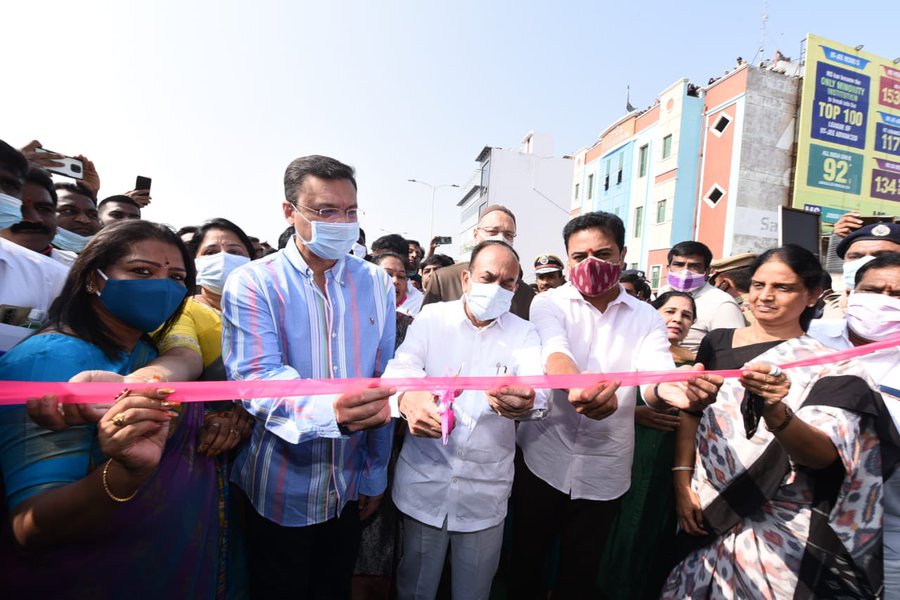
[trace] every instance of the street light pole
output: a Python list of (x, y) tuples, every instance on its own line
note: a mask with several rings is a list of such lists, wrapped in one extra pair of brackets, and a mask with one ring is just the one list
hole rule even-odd
[(435, 204), (436, 190), (444, 187), (451, 188), (459, 188), (460, 186), (456, 184), (443, 184), (435, 185), (424, 181), (413, 179), (409, 179), (406, 181), (425, 185), (431, 189), (431, 212), (430, 217), (429, 242), (434, 238), (434, 230), (433, 232), (434, 220)]

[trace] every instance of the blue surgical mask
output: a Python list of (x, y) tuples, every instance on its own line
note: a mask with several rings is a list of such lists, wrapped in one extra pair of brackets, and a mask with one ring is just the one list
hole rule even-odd
[(13, 225), (22, 221), (22, 204), (21, 200), (6, 194), (0, 193), (0, 229), (6, 229)]
[(473, 316), (479, 321), (489, 321), (497, 318), (510, 311), (514, 292), (506, 289), (497, 284), (489, 284), (477, 282), (471, 282), (469, 291), (465, 297), (465, 302)]
[(309, 250), (321, 258), (328, 260), (337, 260), (347, 255), (359, 238), (359, 222), (342, 222), (310, 221), (298, 211), (296, 213), (311, 224), (312, 232), (311, 240), (307, 241), (298, 235), (298, 237)]
[(250, 262), (249, 257), (223, 252), (210, 255), (202, 256), (195, 259), (195, 263), (197, 270), (197, 284), (215, 294), (221, 295), (226, 281), (231, 272), (241, 266)]
[(83, 250), (94, 236), (82, 236), (58, 226), (57, 231), (52, 243), (53, 246), (59, 249), (79, 253)]
[(855, 287), (855, 280), (856, 274), (861, 267), (875, 258), (874, 256), (863, 256), (862, 258), (844, 262), (842, 267), (843, 273), (843, 281), (846, 290), (853, 290)]
[(178, 309), (187, 293), (186, 287), (167, 277), (160, 279), (110, 279), (98, 268), (98, 272), (106, 281), (102, 291), (96, 293), (106, 308), (118, 319), (129, 326), (144, 333), (150, 333), (160, 328)]

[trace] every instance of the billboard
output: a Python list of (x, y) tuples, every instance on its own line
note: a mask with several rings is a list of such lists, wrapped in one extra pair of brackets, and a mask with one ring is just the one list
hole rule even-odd
[(797, 160), (792, 207), (820, 213), (822, 226), (834, 224), (845, 212), (854, 210), (866, 215), (900, 215), (900, 64), (811, 34), (806, 39), (806, 57), (798, 129)]

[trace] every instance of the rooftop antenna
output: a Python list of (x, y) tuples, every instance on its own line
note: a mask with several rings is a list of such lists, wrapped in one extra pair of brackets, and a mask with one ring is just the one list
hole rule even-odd
[(630, 85), (626, 85), (626, 111), (630, 113), (631, 112), (635, 110), (635, 108), (630, 102)]
[(763, 11), (761, 17), (760, 35), (759, 54), (761, 60), (765, 60), (765, 48), (766, 26), (768, 19), (767, 0), (763, 0)]

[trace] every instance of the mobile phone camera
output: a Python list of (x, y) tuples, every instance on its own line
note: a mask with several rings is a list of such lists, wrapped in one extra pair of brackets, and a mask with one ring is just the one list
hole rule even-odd
[(72, 164), (70, 168), (71, 168), (72, 172), (76, 173), (80, 173), (82, 172), (82, 168), (81, 166), (76, 164)]

